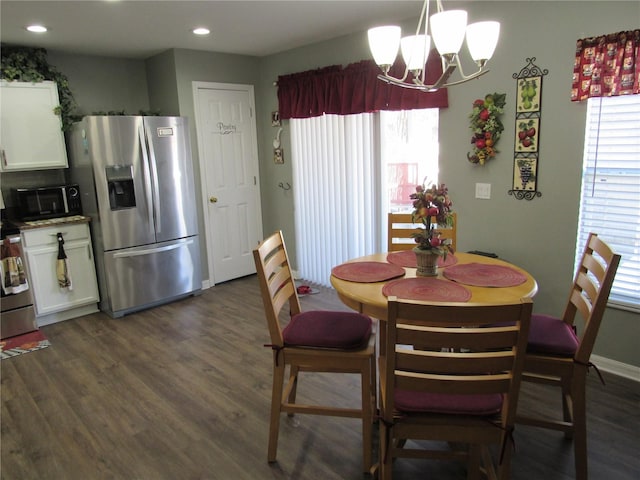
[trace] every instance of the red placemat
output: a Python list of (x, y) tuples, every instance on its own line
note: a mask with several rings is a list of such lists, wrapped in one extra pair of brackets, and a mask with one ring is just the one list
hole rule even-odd
[(464, 287), (448, 281), (430, 277), (417, 277), (415, 278), (410, 278), (394, 280), (385, 284), (382, 290), (383, 295), (388, 296), (394, 296), (405, 299), (424, 301), (459, 302), (467, 302), (471, 297), (471, 292)]
[(526, 282), (527, 278), (524, 274), (512, 268), (506, 266), (475, 263), (470, 263), (453, 266), (444, 271), (443, 275), (447, 278), (456, 282), (468, 285), (486, 287), (505, 287), (516, 286)]
[[(415, 254), (412, 250), (404, 250), (406, 251), (389, 252), (386, 258), (388, 262), (394, 264), (409, 268), (417, 268), (417, 262)], [(457, 264), (459, 260), (452, 254), (448, 254), (446, 260), (441, 256), (438, 260), (438, 267), (442, 268)]]
[(352, 262), (342, 264), (337, 266), (332, 269), (332, 275), (340, 279), (350, 281), (362, 283), (370, 283), (383, 281), (405, 275), (405, 271), (402, 267), (383, 262)]

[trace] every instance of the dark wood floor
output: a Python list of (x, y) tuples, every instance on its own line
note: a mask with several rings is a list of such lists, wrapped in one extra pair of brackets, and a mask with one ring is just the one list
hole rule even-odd
[[(365, 479), (361, 469), (360, 428), (357, 420), (307, 416), (283, 417), (277, 463), (270, 466), (266, 461), (268, 421), (271, 381), (271, 351), (263, 346), (268, 337), (255, 275), (210, 288), (201, 295), (116, 320), (99, 313), (42, 328), (52, 343), (50, 348), (1, 361), (1, 479), (138, 479), (143, 480), (226, 479)], [(589, 380), (589, 443), (591, 479), (636, 480), (640, 471), (640, 384), (604, 373), (608, 385), (602, 386), (593, 374)], [(512, 479), (520, 480), (561, 480), (574, 478), (572, 444), (558, 433), (520, 426), (515, 433), (516, 445)], [(359, 381), (356, 376), (340, 380), (327, 376), (307, 376), (299, 391), (300, 398), (316, 398), (352, 406), (358, 403)], [(464, 466), (439, 462), (402, 461), (395, 464), (396, 479), (465, 479)], [(322, 289), (319, 294), (301, 298), (303, 308), (345, 309), (331, 290)], [(526, 388), (521, 407), (543, 409), (550, 407), (539, 389)]]

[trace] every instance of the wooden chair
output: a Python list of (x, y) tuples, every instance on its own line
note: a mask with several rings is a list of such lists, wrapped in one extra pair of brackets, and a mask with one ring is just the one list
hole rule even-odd
[[(467, 460), (468, 479), (478, 479), (482, 473), (492, 479), (505, 479), (509, 477), (511, 453), (511, 436), (515, 418), (521, 372), (527, 340), (532, 304), (529, 298), (512, 303), (484, 304), (442, 303), (428, 304), (412, 301), (400, 301), (390, 296), (388, 306), (388, 324), (386, 330), (385, 349), (381, 345), (380, 376), (381, 417), (380, 424), (380, 479), (392, 480), (392, 467), (395, 458), (429, 458), (441, 460)], [(427, 440), (449, 443), (450, 449), (427, 450), (432, 444), (411, 444), (408, 440)], [(492, 444), (498, 445), (498, 458), (496, 463), (488, 447)], [(410, 348), (418, 343), (420, 350)]]
[[(387, 232), (388, 236), (388, 252), (413, 249), (416, 245), (414, 240), (411, 236), (422, 224), (413, 224), (412, 213), (388, 213), (388, 228)], [(457, 216), (455, 212), (452, 212), (453, 218), (453, 226), (448, 228), (442, 227), (436, 228), (441, 234), (441, 239), (451, 239), (454, 252), (456, 251), (457, 225)]]
[(614, 252), (592, 232), (589, 236), (562, 318), (558, 318), (547, 315), (533, 314), (530, 335), (523, 373), (523, 381), (555, 385), (561, 389), (563, 412), (563, 419), (537, 418), (519, 412), (516, 420), (518, 423), (563, 431), (568, 438), (573, 437), (576, 474), (577, 480), (586, 480), (588, 476), (585, 384), (591, 356), (611, 288), (621, 257)]
[[(362, 418), (362, 441), (363, 471), (368, 472), (372, 463), (372, 441), (373, 415), (376, 389), (375, 364), (375, 337), (372, 333), (372, 320), (364, 315), (352, 312), (314, 311), (302, 313), (282, 234), (279, 230), (265, 240), (253, 251), (270, 337), (273, 354), (273, 377), (268, 454), (268, 462), (276, 462), (280, 415), (285, 412), (291, 415), (295, 413)], [(296, 394), (301, 372), (325, 372), (359, 374), (361, 379), (361, 405), (357, 408), (344, 408), (296, 403)], [(283, 328), (280, 321), (281, 311), (286, 304), (288, 308), (288, 324)], [(284, 389), (285, 369), (289, 365), (289, 377)]]

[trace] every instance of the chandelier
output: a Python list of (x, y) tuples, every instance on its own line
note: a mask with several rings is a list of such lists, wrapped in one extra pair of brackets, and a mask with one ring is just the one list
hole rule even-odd
[[(397, 26), (384, 26), (368, 29), (369, 46), (374, 59), (383, 72), (378, 78), (392, 85), (424, 91), (435, 91), (441, 88), (463, 83), (476, 78), (488, 72), (486, 65), (493, 54), (497, 44), (500, 27), (499, 22), (491, 21), (479, 22), (467, 25), (467, 12), (463, 10), (444, 11), (441, 0), (436, 0), (437, 12), (429, 18), (429, 0), (425, 0), (415, 34), (401, 39), (401, 28)], [(437, 81), (431, 85), (425, 84), (426, 72), (426, 65), (430, 50), (432, 37), (436, 48), (442, 59), (443, 73)], [(465, 34), (470, 55), (478, 67), (477, 71), (465, 76), (459, 57), (459, 51), (465, 38)], [(402, 78), (396, 78), (388, 73), (395, 60), (400, 47), (406, 67)], [(461, 79), (449, 82), (449, 79), (457, 68)], [(414, 78), (408, 81), (410, 72)], [(429, 23), (431, 35), (427, 34)]]

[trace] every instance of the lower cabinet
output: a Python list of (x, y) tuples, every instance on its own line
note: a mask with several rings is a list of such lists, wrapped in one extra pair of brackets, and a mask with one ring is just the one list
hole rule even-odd
[[(57, 226), (22, 231), (24, 250), (35, 302), (36, 316), (41, 317), (60, 312), (65, 312), (89, 305), (93, 305), (96, 312), (99, 295), (91, 239), (88, 224), (62, 224)], [(61, 233), (64, 240), (63, 248), (66, 255), (71, 281), (71, 288), (61, 288), (58, 283), (56, 267), (58, 259), (58, 233)], [(74, 316), (61, 316), (43, 324), (38, 317), (39, 326), (40, 325), (70, 318)], [(80, 314), (88, 313), (85, 308)]]

